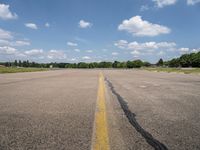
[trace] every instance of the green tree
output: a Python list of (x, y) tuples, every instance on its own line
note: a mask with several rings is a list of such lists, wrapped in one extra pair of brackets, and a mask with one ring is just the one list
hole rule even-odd
[(160, 58), (156, 65), (159, 66), (163, 66), (164, 63), (162, 58)]
[(18, 66), (18, 63), (16, 59), (14, 62), (14, 66)]
[(127, 61), (127, 68), (133, 68), (134, 66), (133, 62), (131, 61)]
[(133, 61), (133, 67), (135, 68), (139, 68), (143, 66), (143, 62), (140, 60), (137, 60)]
[(169, 67), (179, 67), (180, 66), (180, 62), (179, 58), (175, 58), (169, 61)]

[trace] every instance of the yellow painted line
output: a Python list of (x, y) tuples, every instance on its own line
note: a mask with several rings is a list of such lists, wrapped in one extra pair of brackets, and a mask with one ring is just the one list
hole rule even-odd
[(109, 139), (108, 135), (107, 118), (106, 111), (105, 94), (105, 88), (104, 77), (102, 73), (100, 73), (99, 78), (99, 84), (98, 91), (96, 111), (95, 116), (94, 130), (93, 139), (92, 150), (110, 150)]

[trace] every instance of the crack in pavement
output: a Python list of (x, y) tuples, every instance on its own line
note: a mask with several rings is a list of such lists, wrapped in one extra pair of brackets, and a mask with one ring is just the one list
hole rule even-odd
[(122, 98), (120, 94), (117, 93), (114, 87), (110, 81), (106, 78), (104, 79), (107, 81), (108, 85), (110, 88), (112, 92), (117, 98), (119, 102), (121, 107), (124, 112), (130, 123), (137, 131), (137, 132), (141, 134), (144, 139), (145, 139), (148, 144), (152, 146), (155, 150), (168, 150), (168, 148), (162, 143), (156, 139), (148, 132), (143, 128), (142, 127), (137, 121), (135, 117), (137, 116), (133, 113), (131, 111), (128, 106), (127, 102)]

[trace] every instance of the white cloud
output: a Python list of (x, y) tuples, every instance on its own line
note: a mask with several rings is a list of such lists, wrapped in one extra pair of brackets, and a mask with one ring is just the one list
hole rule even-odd
[(187, 4), (190, 5), (195, 5), (195, 4), (200, 2), (200, 0), (187, 0)]
[(200, 48), (198, 49), (192, 49), (191, 52), (194, 53), (200, 52)]
[(79, 52), (81, 51), (78, 49), (74, 49), (74, 51)]
[(24, 52), (26, 55), (33, 56), (37, 56), (43, 54), (43, 50), (41, 49), (31, 49), (33, 50), (29, 50)]
[(71, 61), (76, 61), (78, 59), (74, 58), (71, 58)]
[(92, 26), (93, 25), (89, 22), (82, 20), (80, 20), (79, 25), (80, 28), (87, 28)]
[(38, 29), (37, 25), (33, 23), (26, 23), (25, 26), (32, 29), (36, 29), (34, 30)]
[(130, 53), (134, 55), (139, 55), (141, 53), (137, 50), (135, 50)]
[(14, 54), (18, 53), (17, 52), (17, 49), (16, 49), (12, 47), (6, 46), (2, 46), (4, 47), (0, 47), (0, 53), (3, 54), (9, 55)]
[(76, 43), (71, 42), (67, 42), (68, 47), (69, 46), (73, 46), (74, 47), (79, 45)]
[(0, 46), (29, 46), (30, 44), (30, 42), (28, 41), (23, 41), (19, 40), (15, 41), (8, 40), (0, 39)]
[(0, 46), (6, 46), (10, 45), (10, 41), (5, 40), (1, 39), (0, 40)]
[(156, 6), (160, 8), (164, 8), (162, 7), (167, 6), (175, 4), (178, 0), (153, 0), (151, 1), (155, 2)]
[(21, 41), (20, 40), (16, 41), (13, 45), (14, 46), (29, 46), (30, 44), (30, 42), (28, 41)]
[(145, 11), (149, 10), (149, 6), (147, 5), (143, 5), (140, 7), (140, 11)]
[(190, 49), (188, 48), (179, 48), (178, 51), (182, 54), (189, 53)]
[(5, 4), (0, 4), (0, 18), (4, 20), (15, 19), (19, 18), (18, 17), (16, 13), (12, 13), (9, 9), (10, 6)]
[(94, 51), (92, 50), (88, 50), (85, 52), (91, 53)]
[(116, 42), (115, 41), (114, 45), (122, 49), (125, 48), (126, 48), (126, 47), (128, 43), (126, 40), (120, 40)]
[(117, 52), (113, 52), (111, 54), (114, 56), (116, 56), (120, 53)]
[(166, 54), (167, 53), (163, 51), (159, 51), (157, 54), (158, 56), (162, 56)]
[(88, 56), (83, 56), (82, 59), (85, 60), (89, 60), (92, 59)]
[(50, 25), (47, 21), (45, 24), (45, 27), (50, 27)]
[(12, 33), (9, 31), (4, 30), (0, 28), (0, 39), (12, 39), (13, 37)]
[(135, 36), (152, 36), (150, 37), (156, 36), (162, 34), (167, 34), (171, 32), (171, 31), (168, 27), (156, 24), (154, 24), (144, 20), (142, 20), (141, 16), (136, 16), (129, 19), (130, 20), (125, 20), (118, 26), (118, 30), (122, 31), (123, 30), (128, 32)]
[(50, 50), (47, 55), (48, 58), (51, 59), (66, 59), (66, 55), (63, 51), (57, 50)]
[(120, 40), (117, 42), (113, 44), (119, 48), (123, 49), (138, 50), (148, 50), (146, 49), (150, 50), (154, 49), (154, 50), (163, 48), (166, 49), (174, 48), (176, 45), (176, 43), (172, 42), (153, 42), (153, 41), (151, 42), (139, 43), (135, 41), (133, 42), (128, 43), (128, 42), (124, 40)]

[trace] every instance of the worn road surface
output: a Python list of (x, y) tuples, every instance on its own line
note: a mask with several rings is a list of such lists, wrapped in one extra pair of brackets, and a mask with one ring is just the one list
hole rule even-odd
[(194, 75), (171, 73), (162, 73), (137, 70), (77, 70), (61, 70), (41, 72), (6, 74), (0, 74), (0, 150), (81, 150), (102, 149), (91, 146), (97, 144), (98, 138), (101, 143), (107, 144), (104, 149), (117, 150), (149, 150), (153, 149), (160, 150), (200, 150), (200, 75)]

